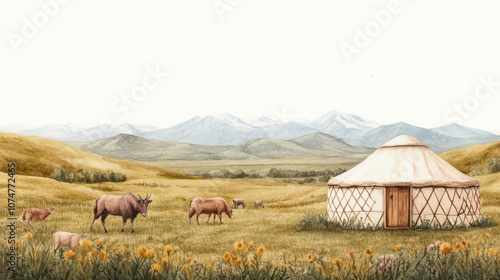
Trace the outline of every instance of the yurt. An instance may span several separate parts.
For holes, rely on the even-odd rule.
[[[437,225],[441,227],[461,225],[467,225],[474,221],[480,219],[480,201],[479,181],[463,174],[438,156],[424,144],[411,136],[401,135],[385,143],[361,163],[349,170],[329,180],[328,185],[328,193],[327,214],[329,220],[346,221],[355,221],[365,227],[383,227],[387,229],[395,229],[410,228],[424,224]]]

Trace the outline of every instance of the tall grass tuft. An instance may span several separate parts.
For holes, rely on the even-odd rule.
[[[329,222],[327,215],[323,213],[308,211],[301,218],[297,227],[297,231],[330,231],[353,230],[381,230],[382,226],[374,227],[371,225],[364,226],[361,220],[352,219],[348,220],[339,221],[335,219]]]

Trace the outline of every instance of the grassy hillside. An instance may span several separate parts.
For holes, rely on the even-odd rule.
[[[341,232],[296,232],[297,224],[306,211],[326,212],[327,186],[318,185],[296,185],[270,182],[259,180],[229,180],[225,179],[197,180],[163,179],[159,178],[129,180],[123,183],[73,184],[58,182],[51,179],[17,175],[17,207],[18,225],[17,234],[20,238],[28,231],[34,233],[34,241],[52,245],[51,236],[55,231],[65,231],[89,234],[92,239],[108,240],[112,238],[133,252],[140,244],[151,248],[162,247],[169,244],[180,246],[184,252],[193,252],[195,260],[214,261],[228,251],[233,250],[235,241],[243,240],[247,243],[252,240],[258,245],[263,244],[267,249],[264,261],[278,262],[281,249],[287,249],[290,255],[302,258],[308,253],[318,253],[322,248],[329,257],[343,256],[350,251],[361,252],[367,247],[373,248],[377,256],[391,253],[393,245],[401,245],[406,250],[412,250],[416,245],[425,246],[437,240],[454,240],[458,234],[470,238],[488,233],[495,239],[500,233],[500,226],[485,229],[477,228],[441,231],[400,230],[369,232],[345,231]],[[96,221],[94,232],[88,232],[93,215],[92,208],[96,198],[103,194],[119,195],[128,191],[144,196],[151,192],[153,202],[149,207],[149,216],[145,218],[138,216],[135,222],[136,233],[130,233],[130,222],[127,223],[126,232],[121,233],[121,218],[109,215],[106,222],[109,233],[105,234],[100,221]],[[206,224],[207,215],[200,215],[200,225],[188,223],[189,201],[195,196],[210,197],[220,196],[229,201],[236,197],[246,199],[246,203],[262,199],[265,203],[265,209],[255,209],[251,207],[235,209],[233,220],[223,215],[223,224]],[[496,174],[479,177],[482,185],[483,213],[497,216],[500,212],[500,177]],[[20,217],[22,210],[29,207],[45,208],[56,207],[56,214],[49,216],[45,227],[35,222],[33,228],[25,226],[21,223]],[[0,209],[0,227],[6,227],[7,207]],[[7,201],[7,192],[5,188],[0,188],[0,199]],[[0,181],[7,182],[7,175],[0,172]],[[2,230],[0,237],[5,241],[7,232]]]
[[[105,172],[111,170],[125,174],[129,178],[138,178],[162,176],[168,178],[189,178],[189,176],[160,168],[147,166],[125,160],[109,158],[87,152],[57,141],[35,136],[25,136],[9,133],[0,133],[0,171],[7,172],[7,163],[12,161],[16,162],[18,174],[52,178],[53,173],[55,168],[68,169],[74,172],[78,169],[101,171]]]
[[[500,141],[492,143],[477,145],[445,152],[439,154],[441,157],[463,173],[468,174],[472,172],[476,168],[484,168],[487,164],[491,158],[500,157]]]
[[[500,233],[500,227],[458,229],[441,231],[393,230],[370,232],[348,231],[333,232],[319,231],[296,232],[296,228],[305,211],[325,212],[327,205],[327,185],[301,185],[255,180],[203,179],[172,179],[158,174],[177,174],[127,161],[110,159],[84,152],[54,141],[36,137],[22,137],[11,134],[2,134],[0,145],[1,159],[6,164],[10,160],[16,159],[19,171],[23,170],[32,176],[16,175],[16,215],[18,219],[17,238],[22,241],[25,232],[33,232],[33,242],[52,246],[51,235],[58,230],[90,235],[90,239],[107,241],[111,239],[133,252],[140,244],[152,248],[162,248],[167,244],[180,246],[182,251],[193,253],[194,259],[213,263],[225,253],[234,250],[235,241],[254,242],[267,248],[264,261],[279,263],[281,249],[287,249],[289,256],[303,260],[307,253],[318,255],[322,249],[330,262],[334,257],[345,256],[350,250],[362,255],[365,248],[370,247],[376,256],[393,253],[393,245],[400,245],[408,252],[418,245],[420,249],[437,240],[453,242],[459,234],[468,238],[487,233],[496,240]],[[106,222],[109,233],[105,234],[99,220],[95,223],[93,232],[88,232],[93,215],[92,208],[97,197],[104,194],[119,195],[129,191],[143,196],[151,192],[153,202],[150,206],[148,218],[137,217],[135,224],[136,233],[130,233],[130,220],[127,224],[125,232],[121,233],[121,218],[109,215]],[[253,201],[263,199],[265,204],[265,209],[255,209],[251,207],[235,209],[233,220],[224,215],[222,224],[206,224],[207,214],[200,217],[200,225],[188,223],[189,201],[195,196],[210,197],[221,196],[229,202],[236,197],[244,199],[249,205]],[[68,164],[68,168],[84,166],[88,168],[114,168],[120,172],[134,174],[133,178],[121,183],[108,182],[91,184],[58,182],[42,175],[62,163]],[[481,181],[482,213],[497,217],[500,213],[500,173],[476,177]],[[34,222],[33,228],[23,225],[20,217],[23,210],[30,207],[43,208],[56,207],[56,214],[47,217],[46,227]],[[7,201],[7,174],[0,171],[0,199]],[[6,228],[8,214],[6,206],[0,209],[0,227]],[[7,231],[0,231],[0,239],[7,240]],[[44,167],[37,170],[37,165]]]

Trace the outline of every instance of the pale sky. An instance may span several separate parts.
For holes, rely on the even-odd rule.
[[[428,128],[455,122],[500,133],[500,1],[298,1],[294,0],[122,1],[60,1],[52,0],[30,1],[9,0],[0,2],[0,92],[3,102],[0,126],[15,124],[40,125],[70,123],[88,127],[106,122],[118,123],[148,124],[164,128],[196,116],[226,112],[246,120],[264,115],[275,118],[300,119],[313,119],[334,109],[353,114],[384,124],[402,121]]]

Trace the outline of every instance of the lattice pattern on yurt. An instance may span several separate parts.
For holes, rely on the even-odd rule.
[[[413,187],[413,221],[414,225],[421,225],[425,220],[433,226],[436,222],[440,227],[448,225],[453,226],[463,224],[468,225],[474,221],[478,220],[481,216],[480,211],[480,196],[479,187],[456,188],[434,187],[425,187],[417,188]]]
[[[351,221],[353,218],[356,222],[360,222],[365,228],[368,224],[374,227],[381,226],[383,225],[383,215],[384,211],[383,206],[383,188],[369,187],[336,187],[330,186],[329,189],[327,211],[328,218],[331,222],[334,219],[341,222],[344,221]]]

